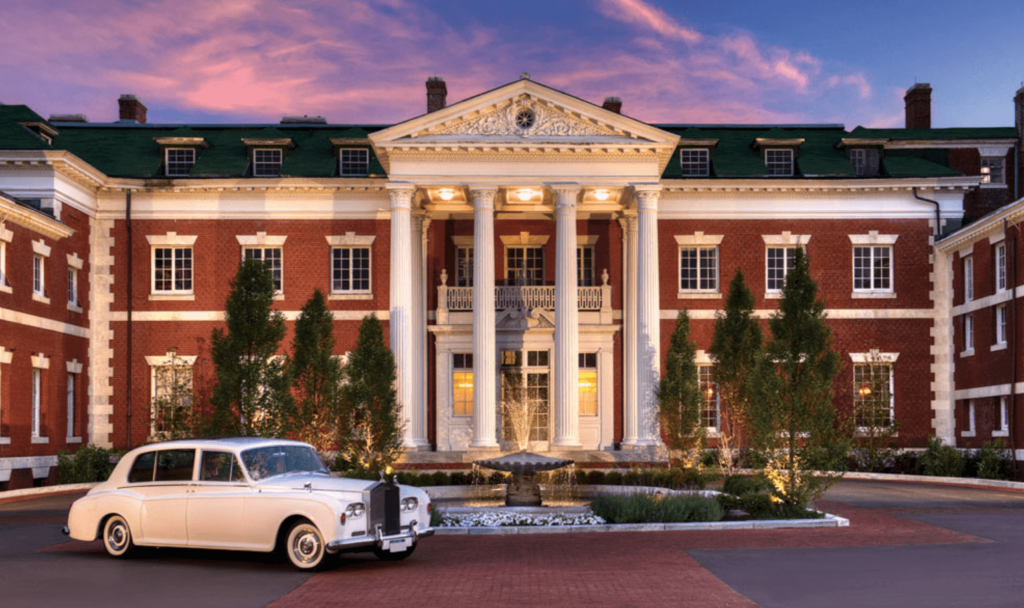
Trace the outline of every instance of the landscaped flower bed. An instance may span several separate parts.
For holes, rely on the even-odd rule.
[[[483,512],[450,514],[442,513],[439,527],[497,527],[520,526],[565,526],[594,525],[605,524],[605,520],[591,512],[583,513],[552,513],[538,514],[502,511],[485,511]]]

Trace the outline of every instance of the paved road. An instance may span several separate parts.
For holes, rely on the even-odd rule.
[[[1024,559],[1024,493],[876,482],[843,482],[831,490],[821,506],[852,519],[849,529],[778,530],[482,537],[453,536],[428,538],[411,558],[401,563],[382,563],[366,553],[338,558],[326,571],[313,575],[299,573],[272,555],[154,549],[128,560],[110,560],[97,543],[69,542],[59,531],[73,497],[54,496],[0,505],[0,606],[16,608],[38,606],[221,606],[272,607],[410,605],[425,606],[587,606],[616,608],[656,606],[1024,606],[1024,577],[1017,576]]]

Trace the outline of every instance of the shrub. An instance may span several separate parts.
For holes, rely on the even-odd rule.
[[[977,477],[985,479],[1005,479],[1009,478],[1010,471],[1009,462],[1006,456],[1006,450],[1005,445],[1002,440],[994,440],[984,444],[982,448],[977,451],[975,455],[975,460],[977,464]]]
[[[112,456],[118,456],[115,452],[91,445],[87,445],[79,448],[74,454],[64,451],[58,452],[58,484],[67,484],[101,482],[107,480],[115,465],[110,462]]]
[[[894,474],[904,474],[915,475],[920,474],[920,469],[918,461],[918,454],[915,452],[904,452],[896,455],[890,472]]]
[[[696,495],[665,497],[648,494],[636,494],[629,496],[600,496],[591,501],[591,510],[610,523],[661,523],[718,521],[723,517],[724,513],[718,501]]]
[[[470,477],[465,473],[460,471],[456,471],[451,473],[450,478],[450,485],[468,485],[470,482]]]
[[[503,484],[507,483],[507,477],[505,473],[500,471],[496,471],[492,473],[488,479],[488,483],[494,485]]]
[[[619,471],[611,471],[606,474],[604,479],[604,483],[608,485],[623,485],[623,474]]]
[[[597,470],[592,470],[586,473],[586,479],[585,483],[594,485],[603,484],[606,482],[606,475],[603,471]]]
[[[752,477],[735,475],[726,478],[723,484],[722,492],[736,496],[741,496],[752,493],[765,492],[770,492],[772,489],[772,485],[769,480],[762,475],[757,475]]]
[[[960,477],[963,473],[965,463],[961,452],[952,446],[944,445],[941,439],[933,438],[928,441],[927,449],[919,456],[919,462],[922,474],[932,476]]]

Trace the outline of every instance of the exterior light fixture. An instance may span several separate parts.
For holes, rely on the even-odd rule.
[[[610,195],[610,191],[603,189],[599,189],[594,192],[594,197],[601,201],[604,201],[608,199]]]
[[[439,193],[440,198],[445,201],[450,201],[454,198],[455,194],[454,190],[450,189],[441,189]]]
[[[713,398],[714,396],[714,388],[710,385],[706,390],[706,395],[709,400]]]
[[[533,196],[533,190],[524,188],[517,191],[516,195],[519,200],[524,202],[530,200]]]
[[[867,384],[863,384],[859,389],[858,393],[861,398],[869,398],[872,392],[871,387]]]

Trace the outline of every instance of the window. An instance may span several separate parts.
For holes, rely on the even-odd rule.
[[[700,365],[698,368],[698,377],[703,403],[701,418],[703,424],[707,429],[716,430],[719,428],[720,404],[720,395],[717,384],[713,382],[713,367],[709,365]]]
[[[152,384],[151,433],[172,433],[185,430],[185,425],[193,400],[193,384],[192,365],[196,357],[181,357],[169,352],[167,357],[146,357],[151,366]]]
[[[456,269],[455,286],[462,287],[473,287],[473,267],[474,249],[471,247],[457,247],[456,252]]]
[[[453,354],[453,370],[452,374],[453,396],[453,416],[473,416],[473,391],[474,387],[473,376],[473,354]]]
[[[128,483],[141,483],[153,481],[156,457],[156,452],[149,452],[138,455],[133,463],[128,475]]]
[[[6,242],[0,239],[0,287],[7,287],[6,270]],[[0,226],[0,232],[4,229]]]
[[[544,285],[544,247],[527,247],[506,247],[506,285]]]
[[[195,450],[187,449],[163,450],[156,453],[156,464],[154,481],[188,481],[192,479],[195,456]]]
[[[340,149],[340,175],[363,176],[368,175],[369,155],[369,151],[365,149]]]
[[[68,271],[68,305],[77,306],[78,302],[78,270],[69,266]]]
[[[766,287],[768,292],[781,292],[784,286],[786,276],[795,266],[795,257],[796,247],[768,247],[766,254]]]
[[[331,287],[332,293],[369,293],[371,288],[370,277],[370,249],[361,247],[334,247],[332,251],[332,280]]]
[[[243,259],[254,259],[262,261],[267,265],[273,276],[274,291],[278,294],[282,293],[283,288],[282,251],[281,247],[247,247],[243,249]]]
[[[888,363],[873,361],[863,364],[854,364],[854,401],[855,423],[858,428],[869,428],[878,429],[888,427],[892,425],[894,415],[893,384],[893,366]]]
[[[165,150],[165,168],[167,176],[188,176],[195,163],[196,153],[195,149],[189,148],[169,148]]]
[[[76,374],[72,373],[67,373],[67,438],[75,437],[75,430]]]
[[[680,164],[683,176],[692,177],[705,177],[709,175],[709,149],[680,149]]]
[[[193,289],[193,251],[191,247],[153,247],[153,282],[152,289],[153,293],[170,294],[191,294]]]
[[[579,353],[579,377],[578,381],[579,389],[579,415],[598,415],[598,386],[597,353]]]
[[[716,292],[718,288],[718,247],[682,247],[680,251],[680,278],[679,291],[699,291]]]
[[[794,151],[790,149],[765,149],[765,162],[767,170],[767,175],[782,176],[792,176],[794,173],[794,168],[793,157]]]
[[[996,184],[1001,185],[1005,184],[1004,157],[981,157],[981,173],[983,177],[982,184]]]
[[[964,348],[964,352],[967,353],[972,354],[974,349],[974,318],[973,314],[968,314],[963,316]]]
[[[45,285],[44,280],[45,264],[44,257],[40,255],[35,255],[33,258],[33,295],[45,296],[44,289]]]
[[[530,413],[529,441],[548,441],[550,437],[549,386],[549,351],[530,351],[502,350],[501,356],[503,387],[509,385],[508,376],[513,375],[521,377],[520,384],[524,389],[523,395]],[[511,429],[506,427],[506,437],[511,438],[508,433]],[[526,365],[522,366],[525,358]]]
[[[855,170],[855,175],[861,177],[878,176],[879,172],[879,160],[880,156],[878,148],[852,148],[848,151],[851,164]]]
[[[41,369],[37,368],[33,368],[32,373],[32,411],[31,434],[32,438],[37,438],[41,437],[41,404],[42,386],[41,382],[42,378]]]
[[[999,427],[992,433],[993,437],[1004,437],[1009,435],[1008,406],[1008,396],[1003,396],[999,398]]]
[[[972,437],[976,436],[976,421],[975,400],[969,400],[967,406],[967,424],[966,429],[962,431],[961,436],[966,437]]]
[[[969,256],[963,259],[964,284],[965,302],[973,301],[974,297],[973,257]]]
[[[877,247],[854,247],[854,291],[862,292],[869,291],[892,291],[892,248],[887,246]]]
[[[594,248],[590,246],[577,247],[577,283],[579,287],[592,286],[595,284],[594,269]]]
[[[1007,290],[1007,271],[1006,248],[1005,244],[1000,244],[995,248],[996,274],[996,290],[1000,292]]]
[[[996,345],[1007,345],[1007,306],[1004,304],[996,307],[995,324],[995,329]]]
[[[232,453],[226,452],[209,451],[203,450],[200,469],[200,480],[214,482],[243,482],[244,478],[241,467]]]
[[[255,148],[253,154],[253,175],[273,177],[280,176],[281,167],[283,160],[283,151],[279,149],[273,149]]]

